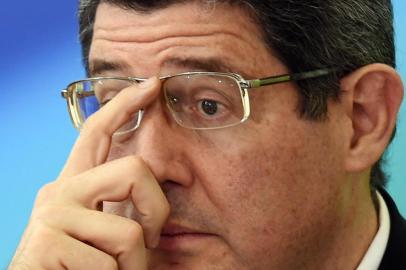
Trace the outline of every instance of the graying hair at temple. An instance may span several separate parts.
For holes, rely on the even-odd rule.
[[[340,97],[340,78],[359,67],[372,63],[384,63],[395,68],[395,57],[392,2],[388,0],[345,0],[341,1],[331,0],[250,0],[243,1],[233,0],[199,1],[210,8],[214,8],[217,3],[225,3],[240,6],[258,23],[263,32],[263,40],[267,45],[288,68],[292,72],[299,72],[328,67],[343,71],[326,77],[297,82],[300,92],[301,99],[298,105],[298,111],[303,118],[314,121],[322,121],[328,118],[327,102],[330,98],[337,101]],[[92,38],[94,20],[97,7],[100,2],[105,2],[141,12],[151,12],[157,9],[161,9],[173,4],[187,2],[183,0],[81,0],[79,10],[80,34],[84,63],[87,69],[87,60]],[[384,163],[384,155],[373,167],[371,173],[371,190],[385,186],[387,178],[382,168]]]

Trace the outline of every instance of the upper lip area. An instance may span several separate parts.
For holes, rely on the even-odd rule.
[[[172,236],[186,234],[202,234],[213,235],[210,233],[206,232],[203,230],[191,228],[191,227],[175,223],[167,223],[163,228],[161,232],[161,235],[164,236]]]

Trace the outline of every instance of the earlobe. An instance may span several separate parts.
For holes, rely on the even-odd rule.
[[[363,67],[357,70],[342,80],[342,87],[345,91],[350,104],[348,114],[352,122],[353,132],[345,164],[347,172],[360,172],[369,169],[379,160],[390,141],[396,122],[397,115],[403,96],[403,84],[397,72],[392,68],[383,64],[371,64]]]

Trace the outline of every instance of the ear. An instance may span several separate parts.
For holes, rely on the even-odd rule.
[[[396,120],[397,116],[403,96],[403,85],[399,75],[392,67],[382,64],[372,64],[363,67],[355,71],[346,77],[341,81],[341,87],[345,94],[347,112],[348,116],[352,122],[353,131],[346,158],[345,167],[348,172],[360,172],[369,169],[379,160],[389,143],[396,124]]]

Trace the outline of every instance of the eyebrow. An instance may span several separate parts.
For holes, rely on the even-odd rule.
[[[94,59],[89,63],[88,74],[89,77],[94,77],[114,72],[123,72],[129,69],[129,67],[128,66],[124,64],[119,62],[109,61],[102,59]]]
[[[231,67],[228,63],[221,60],[217,58],[195,58],[171,58],[167,60],[163,63],[163,67],[169,67],[167,68],[173,67],[185,69],[187,71],[203,71],[212,72],[233,73],[237,73],[245,78],[249,77],[244,72]]]
[[[223,61],[219,59],[215,58],[184,58],[175,57],[165,60],[161,69],[168,68],[178,68],[185,69],[185,71],[203,71],[212,72],[233,73],[237,73],[246,78],[252,77],[241,71],[231,67],[230,65]],[[125,73],[131,68],[127,64],[119,62],[112,61],[108,61],[104,59],[94,59],[89,63],[88,74],[89,77],[95,77],[105,75],[107,75],[114,72]],[[137,76],[137,74],[133,74],[131,75]],[[171,73],[166,75],[172,75]]]
[[[177,67],[190,69],[196,71],[196,70],[203,71],[226,72],[231,72],[231,70],[227,65],[220,61],[216,59],[210,59],[188,58],[170,58],[164,62],[163,67]]]

